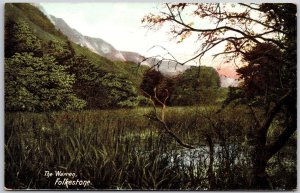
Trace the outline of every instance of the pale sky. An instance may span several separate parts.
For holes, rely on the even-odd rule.
[[[47,13],[63,19],[71,27],[75,29],[84,35],[100,38],[109,43],[117,49],[123,51],[131,51],[139,53],[145,56],[152,56],[163,51],[159,49],[156,49],[148,51],[153,45],[160,45],[168,49],[178,60],[182,62],[192,57],[198,46],[195,44],[196,36],[187,39],[181,43],[177,44],[175,40],[170,41],[171,36],[167,32],[167,26],[158,31],[152,31],[143,27],[141,21],[144,16],[149,13],[158,12],[160,4],[154,3],[119,3],[40,3]],[[211,66],[212,64],[211,58],[208,55],[201,64]],[[213,66],[218,66],[221,62],[215,61]]]
[[[194,34],[190,37],[186,39],[181,43],[177,43],[177,40],[171,40],[171,35],[169,34],[170,26],[163,26],[159,31],[153,31],[143,27],[141,21],[144,16],[150,13],[156,13],[162,10],[161,3],[144,2],[132,2],[128,3],[118,2],[103,2],[99,3],[95,2],[83,3],[39,3],[47,13],[63,19],[70,27],[75,29],[84,35],[92,37],[100,38],[109,43],[118,50],[123,51],[129,51],[136,52],[147,57],[166,54],[166,51],[158,48],[150,50],[148,49],[156,45],[164,46],[179,62],[184,62],[194,56],[199,47],[200,41],[196,42],[197,38],[197,34]],[[223,51],[224,49],[224,44],[217,46],[206,54],[201,61],[201,65],[212,66],[217,69],[219,73],[236,79],[235,64],[224,63],[224,59],[221,56],[213,60],[212,55]],[[200,23],[194,23],[194,25],[209,28],[213,23],[203,21]],[[185,16],[183,19],[188,22],[189,20],[194,21],[192,16]],[[193,61],[192,61],[186,65],[198,65]]]

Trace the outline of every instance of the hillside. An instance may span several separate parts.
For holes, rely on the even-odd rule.
[[[48,16],[54,24],[56,28],[69,38],[72,42],[81,46],[82,47],[87,48],[91,51],[112,61],[131,62],[138,64],[143,61],[144,57],[138,53],[134,52],[124,51],[120,51],[115,48],[109,43],[102,39],[93,37],[86,36],[80,33],[67,24],[62,18],[58,18],[52,15]],[[164,74],[169,76],[176,75],[184,71],[190,67],[188,66],[177,65],[177,63],[172,61],[161,61],[156,58],[151,58],[141,63],[144,65],[151,67],[156,66],[155,68]],[[156,65],[161,62],[159,69]]]
[[[145,66],[139,66],[132,62],[114,62],[93,52],[89,49],[81,46],[70,41],[61,31],[56,29],[53,23],[37,7],[24,3],[7,3],[5,6],[5,49],[6,67],[5,71],[6,101],[6,109],[13,111],[35,111],[56,110],[70,108],[99,108],[109,108],[130,107],[138,105],[139,95],[138,89],[142,79]]]
[[[52,22],[58,30],[59,30],[65,35],[73,42],[83,47],[87,48],[93,52],[108,59],[112,61],[116,61],[131,62],[138,64],[145,59],[141,54],[134,52],[124,51],[120,51],[115,48],[111,44],[100,38],[97,38],[86,36],[80,33],[75,29],[68,25],[62,18],[58,18],[45,12],[42,6],[36,5]],[[160,71],[163,74],[167,76],[172,76],[177,75],[181,73],[190,68],[191,67],[186,65],[184,66],[176,64],[176,62],[172,61],[161,61],[157,58],[150,58],[141,64],[147,66],[152,67],[156,65],[161,62],[158,69],[156,66],[155,69]],[[234,78],[227,77],[220,75],[221,81],[221,87],[237,86],[237,82]]]
[[[61,31],[57,30],[53,23],[36,7],[26,3],[6,3],[5,6],[5,24],[6,28],[11,23],[21,19],[26,21],[30,26],[35,35],[39,38],[45,43],[51,40],[54,41],[66,41],[69,39]],[[131,73],[133,68],[136,68],[137,65],[132,62],[125,62],[127,63],[118,62],[116,63],[91,51],[85,47],[72,43],[72,47],[73,47],[77,55],[83,55],[94,64],[98,66],[105,71],[112,73],[118,74],[122,76],[126,75],[129,80],[136,80],[137,77],[141,79],[142,78],[142,74],[141,70],[136,74]],[[139,69],[143,69],[146,67],[142,67]]]
[[[113,61],[124,61],[126,60],[123,56],[121,52],[117,50],[110,44],[99,38],[95,38],[83,35],[76,30],[70,27],[64,20],[60,18],[56,18],[55,16],[51,15],[51,19],[54,23],[56,28],[58,29],[64,34],[73,42],[80,45],[80,46],[89,48],[92,52],[96,53]]]
[[[14,23],[18,23],[18,21],[23,20],[29,25],[28,33],[32,30],[32,35],[25,35],[25,39],[32,36],[36,36],[41,42],[41,50],[36,56],[47,55],[54,56],[59,64],[68,66],[68,73],[75,75],[75,80],[73,88],[76,95],[77,96],[87,102],[87,108],[108,108],[117,104],[111,101],[131,99],[130,103],[125,102],[121,102],[120,105],[130,105],[137,104],[136,97],[141,94],[139,90],[143,77],[143,73],[147,67],[135,64],[141,57],[139,54],[125,51],[120,52],[115,49],[108,43],[100,39],[84,36],[75,30],[71,28],[61,19],[51,16],[52,22],[49,19],[40,9],[28,4],[18,3],[6,4],[5,20],[6,34],[6,50],[8,50],[8,57],[12,56],[14,52],[9,52],[12,42],[12,38],[10,34],[17,34],[21,32],[12,31]],[[181,66],[174,63],[168,63],[164,62],[158,69],[164,76],[170,76],[182,74],[183,78],[190,72],[195,72],[198,70],[187,70],[190,66]],[[202,85],[204,80],[211,80],[216,76],[218,88],[220,80],[217,73],[211,68],[207,68],[207,73],[212,75],[203,76],[198,85]],[[181,82],[175,90],[174,94],[179,96],[186,95],[179,90],[183,87],[188,87],[197,83],[192,79],[187,82]],[[108,54],[119,53],[125,58],[131,61],[112,61],[106,58]],[[87,46],[78,44],[76,41],[83,40],[99,48],[103,56],[94,50],[94,52]],[[196,102],[185,103],[172,97],[176,105],[182,105],[193,104]],[[196,99],[199,93],[205,93],[202,88],[194,93]],[[209,91],[208,95],[213,96],[216,91]],[[156,64],[159,60],[153,59],[152,63]],[[211,100],[204,103],[216,100],[211,98]],[[14,48],[19,52],[19,48]],[[211,88],[211,85],[206,86]],[[206,68],[200,68],[205,70]]]

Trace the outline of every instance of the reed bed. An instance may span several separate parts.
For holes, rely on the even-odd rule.
[[[180,146],[145,115],[151,112],[151,108],[88,111],[74,112],[22,113],[5,113],[5,187],[9,189],[118,189],[128,190],[132,189],[143,190],[200,190],[235,189],[247,189],[247,181],[248,177],[247,168],[247,151],[245,132],[251,125],[251,120],[242,115],[243,108],[237,109],[233,112],[229,110],[216,115],[217,107],[209,106],[205,107],[176,107],[168,108],[166,114],[166,123],[180,138],[200,148],[196,151],[188,151]],[[64,186],[56,183],[57,177],[45,177],[45,171],[53,172],[57,171],[76,173],[76,179],[90,181],[89,186]],[[281,169],[276,167],[279,162],[275,158],[270,166],[270,174],[275,175],[274,180],[283,171],[292,178],[295,173],[294,168],[296,164],[291,156],[295,154],[295,148],[289,145],[290,151],[283,156],[289,160],[281,164]],[[216,149],[212,158],[207,145],[206,136],[210,136]],[[284,188],[294,186],[285,181],[280,185]],[[210,168],[213,168],[213,179],[211,175]],[[212,124],[220,128],[216,131]]]

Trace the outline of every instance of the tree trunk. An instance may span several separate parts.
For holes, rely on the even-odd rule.
[[[255,147],[252,154],[253,159],[252,162],[251,176],[250,183],[250,187],[251,189],[260,190],[270,189],[271,187],[271,186],[268,180],[268,176],[266,172],[267,161],[268,161],[265,155],[264,148],[259,147]]]
[[[268,178],[266,171],[267,162],[268,162],[270,158],[278,152],[284,146],[295,131],[297,127],[297,116],[296,101],[291,95],[292,91],[290,91],[281,98],[269,112],[267,117],[262,124],[258,123],[259,127],[257,131],[253,131],[255,132],[253,136],[256,143],[254,146],[252,153],[252,164],[250,184],[250,188],[257,189],[255,190],[262,189],[260,190],[268,189],[272,189],[272,185]],[[267,134],[271,124],[277,114],[284,105],[287,107],[288,111],[286,114],[287,120],[289,120],[286,124],[286,128],[277,138],[273,143],[267,145]]]

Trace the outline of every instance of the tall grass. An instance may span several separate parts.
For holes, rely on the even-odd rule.
[[[38,113],[5,113],[5,188],[22,189],[64,189],[68,187],[55,184],[56,177],[45,177],[45,171],[56,171],[73,172],[77,174],[77,179],[90,180],[91,184],[87,187],[79,186],[69,186],[67,189],[177,189],[208,190],[219,189],[247,189],[247,155],[240,152],[245,152],[247,140],[245,133],[252,126],[250,117],[244,116],[245,109],[241,107],[234,110],[228,110],[216,115],[217,107],[210,106],[208,107],[188,107],[182,108],[178,107],[168,108],[166,114],[166,123],[181,139],[199,147],[199,149],[192,151],[185,150],[166,134],[154,123],[145,116],[151,109],[147,108],[98,111]],[[207,146],[207,139],[209,135],[216,148],[214,152],[214,160],[209,156],[210,150]],[[284,162],[280,171],[286,170],[293,179],[295,162],[290,167]],[[294,185],[283,182],[279,186],[288,189]],[[288,153],[288,156],[282,156],[288,158],[292,154]],[[209,168],[213,169],[213,173],[209,172]],[[271,173],[277,176],[278,172]],[[290,152],[295,152],[294,148]],[[279,162],[275,160],[275,165]]]

